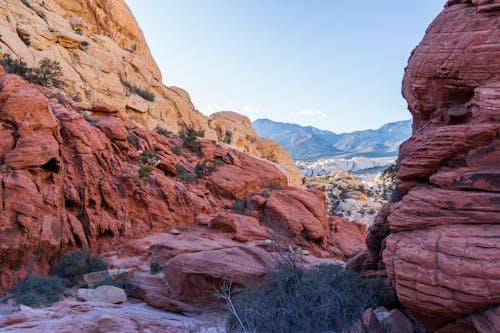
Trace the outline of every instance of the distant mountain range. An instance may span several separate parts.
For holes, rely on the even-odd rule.
[[[397,156],[399,145],[411,136],[411,120],[401,121],[386,124],[375,130],[365,130],[339,134],[325,130],[321,130],[311,126],[301,126],[296,124],[277,122],[267,119],[258,119],[252,123],[259,136],[276,140],[289,152],[294,160],[311,161],[317,160],[321,158],[329,158],[376,157]]]

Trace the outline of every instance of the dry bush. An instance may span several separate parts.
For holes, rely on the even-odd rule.
[[[304,269],[295,261],[279,264],[274,272],[269,273],[264,282],[259,287],[233,290],[230,283],[225,283],[218,292],[219,297],[224,299],[231,314],[228,326],[229,332],[264,332],[268,333],[297,332],[321,332],[340,331],[354,323],[363,313],[366,308],[392,304],[393,300],[392,289],[380,279],[363,279],[355,272],[333,265],[321,265],[312,269]]]

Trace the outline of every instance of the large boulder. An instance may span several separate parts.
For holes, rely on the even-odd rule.
[[[88,289],[82,288],[78,290],[76,297],[77,300],[82,301],[101,302],[106,303],[117,304],[124,303],[127,299],[127,297],[124,290],[120,288],[114,286],[108,285],[103,285],[93,289]]]
[[[264,211],[264,221],[267,225],[283,234],[294,237],[302,235],[307,239],[326,243],[329,237],[328,226],[328,221],[326,215],[326,201],[323,193],[316,190],[300,190],[296,188],[287,188],[272,193],[268,199]]]
[[[298,253],[302,249],[291,242],[281,244],[278,240],[245,240],[238,237],[235,241],[233,235],[238,235],[238,222],[230,218],[237,219],[236,214],[217,214],[209,226],[197,228],[189,232],[176,235],[165,233],[152,235],[142,239],[131,240],[119,251],[120,255],[114,260],[114,264],[122,266],[131,265],[138,268],[127,288],[131,296],[142,299],[152,306],[174,312],[190,312],[224,307],[224,302],[216,296],[224,285],[235,288],[256,286],[281,260],[299,259],[304,267],[309,268],[322,264],[345,265],[342,261]],[[157,268],[155,272],[150,271],[148,263],[154,263]]]

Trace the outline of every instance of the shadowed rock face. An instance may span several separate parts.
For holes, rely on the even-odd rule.
[[[448,1],[444,10],[429,27],[423,40],[412,53],[403,80],[403,93],[413,117],[413,135],[400,148],[398,187],[403,200],[395,200],[381,215],[373,234],[368,237],[372,258],[379,258],[378,250],[383,249],[383,261],[388,276],[396,288],[399,300],[422,318],[431,330],[464,316],[497,306],[500,302],[500,96],[500,3],[496,1]]]

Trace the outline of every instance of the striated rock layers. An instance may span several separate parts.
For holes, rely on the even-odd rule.
[[[187,93],[180,88],[163,86],[160,71],[151,55],[141,30],[124,1],[78,0],[56,0],[34,1],[0,0],[0,53],[7,53],[16,58],[22,58],[29,66],[34,67],[40,59],[45,57],[58,61],[63,68],[66,95],[81,101],[82,105],[89,107],[96,101],[106,101],[146,128],[153,128],[160,125],[174,132],[188,125],[207,129],[207,137],[215,138],[214,133],[209,130],[206,124],[206,118],[194,108]],[[148,100],[133,92],[130,87],[151,91],[155,101]]]
[[[259,137],[252,125],[248,117],[229,111],[223,111],[211,114],[208,121],[209,127],[215,131],[219,140],[220,141],[239,148],[253,155],[275,163],[288,178],[289,184],[297,186],[302,186],[302,178],[301,173],[287,151],[274,140]]]
[[[95,102],[105,101],[119,112],[143,127],[152,129],[158,126],[175,133],[189,126],[205,130],[205,138],[216,141],[225,139],[225,133],[220,137],[208,124],[208,118],[199,112],[193,105],[187,92],[180,88],[164,86],[159,68],[152,57],[141,30],[128,7],[123,0],[106,1],[102,0],[56,0],[34,1],[0,0],[0,55],[9,54],[14,58],[21,58],[31,67],[36,67],[40,59],[47,58],[58,61],[62,68],[65,86],[62,94],[80,102],[80,106],[90,110]],[[287,173],[291,184],[300,185],[300,173],[282,147],[274,142],[263,144],[263,149],[254,150],[258,157],[267,158],[276,163]],[[273,149],[279,156],[272,156],[266,150]],[[235,142],[236,146],[240,147],[246,143]]]
[[[403,93],[413,117],[413,136],[401,146],[399,157],[398,189],[402,197],[395,193],[391,204],[382,210],[367,240],[370,253],[366,268],[382,267],[377,263],[381,252],[387,274],[396,289],[399,301],[417,314],[431,331],[449,324],[442,332],[497,332],[500,326],[500,317],[497,310],[500,303],[500,37],[500,2],[491,0],[449,0],[443,11],[429,27],[423,40],[412,53],[403,80]]]
[[[137,126],[103,103],[95,103],[92,116],[72,109],[70,101],[61,104],[41,87],[29,84],[16,75],[4,74],[0,65],[0,291],[4,291],[29,273],[46,273],[59,256],[71,249],[87,246],[104,256],[114,256],[115,268],[130,268],[149,272],[149,264],[154,261],[160,263],[166,278],[163,290],[170,284],[180,286],[166,296],[175,300],[158,299],[158,293],[151,302],[169,302],[175,305],[176,300],[200,299],[191,294],[198,289],[200,295],[207,294],[203,286],[213,286],[234,275],[235,283],[242,286],[257,282],[269,268],[277,240],[284,236],[289,242],[286,250],[305,251],[317,257],[340,258],[342,253],[331,240],[324,195],[318,191],[289,187],[285,176],[272,164],[235,150],[221,148],[206,139],[187,146],[177,137],[167,137]],[[194,283],[197,289],[188,286]]]

